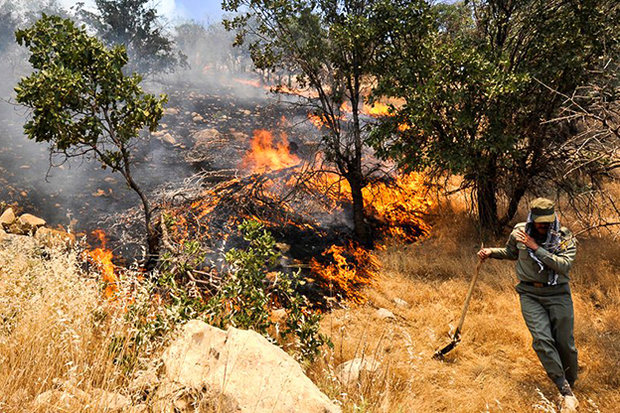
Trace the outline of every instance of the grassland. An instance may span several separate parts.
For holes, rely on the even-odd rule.
[[[444,363],[432,360],[431,356],[436,349],[448,342],[448,333],[456,324],[476,261],[475,256],[480,238],[471,219],[464,213],[452,210],[439,211],[431,237],[415,245],[390,247],[380,253],[382,268],[380,278],[365,292],[368,298],[366,304],[336,309],[324,316],[322,331],[331,336],[335,348],[325,351],[325,356],[308,367],[308,375],[332,398],[339,401],[345,412],[504,412],[554,411],[556,390],[546,376],[530,346],[531,339],[520,314],[513,263],[504,261],[488,261],[483,266],[464,327],[463,341]],[[70,381],[80,387],[91,386],[125,393],[129,378],[110,350],[127,327],[121,319],[110,315],[109,304],[101,303],[102,292],[94,274],[83,271],[76,254],[45,253],[28,242],[0,246],[0,412],[27,412],[37,395],[56,386],[58,380]],[[583,412],[615,412],[620,404],[620,244],[610,235],[591,234],[580,239],[577,259],[571,276],[576,317],[575,333],[583,370],[575,390]],[[344,387],[336,378],[338,364],[356,357],[372,357],[380,363],[379,369]],[[393,311],[395,319],[384,319],[377,316],[379,307]],[[94,399],[88,411],[106,411]],[[396,304],[395,298],[406,301],[408,305]],[[501,246],[504,238],[498,238],[494,243]]]
[[[332,337],[335,347],[325,361],[312,370],[313,377],[332,396],[342,400],[345,412],[510,412],[555,411],[557,391],[544,372],[531,346],[531,339],[520,312],[513,262],[489,260],[484,263],[468,312],[461,344],[442,362],[430,359],[434,351],[449,342],[448,334],[456,325],[476,262],[475,252],[480,248],[479,235],[467,214],[443,210],[431,237],[416,245],[391,247],[381,254],[382,276],[368,292],[368,303],[356,308],[335,310],[325,318],[323,327]],[[571,276],[576,320],[575,333],[582,371],[575,390],[583,412],[616,412],[620,403],[620,290],[618,279],[620,272],[620,245],[610,234],[580,238],[576,261]],[[329,377],[335,376],[334,366],[356,357],[369,357],[381,363],[381,368],[345,389]],[[382,319],[377,316],[377,308],[385,308],[393,312],[395,319]],[[395,298],[407,301],[408,306],[396,305]],[[506,239],[498,238],[494,245],[503,245]]]

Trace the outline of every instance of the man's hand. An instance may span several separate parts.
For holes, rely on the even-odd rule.
[[[480,260],[483,261],[490,257],[491,253],[491,250],[488,248],[482,248],[477,254]]]
[[[515,238],[517,241],[522,243],[534,251],[536,251],[539,247],[535,240],[522,230],[520,229],[515,233]]]

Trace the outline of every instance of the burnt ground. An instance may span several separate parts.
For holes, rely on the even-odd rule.
[[[317,132],[305,121],[306,111],[261,92],[245,98],[238,98],[238,90],[224,87],[220,90],[206,93],[185,84],[172,90],[164,90],[169,96],[168,109],[160,124],[160,130],[139,142],[134,151],[136,181],[151,193],[164,186],[171,187],[197,172],[236,169],[248,148],[254,130],[287,131],[292,148],[302,148]],[[20,209],[43,217],[52,226],[70,227],[78,233],[88,232],[96,228],[105,229],[107,217],[139,205],[139,199],[126,185],[121,176],[105,170],[94,160],[75,159],[54,168],[49,168],[50,160],[46,144],[33,142],[26,139],[21,128],[25,119],[23,109],[9,108],[0,112],[0,157],[0,202],[17,205]],[[214,128],[221,134],[212,142],[203,139],[200,146],[196,148],[196,133]]]

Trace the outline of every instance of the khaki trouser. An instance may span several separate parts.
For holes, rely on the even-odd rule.
[[[536,287],[520,283],[516,288],[520,298],[522,313],[526,324],[531,333],[533,340],[532,345],[548,375],[560,389],[566,379],[572,387],[577,378],[578,369],[577,352],[574,342],[573,330],[574,320],[573,306],[570,289],[567,283],[554,286]]]

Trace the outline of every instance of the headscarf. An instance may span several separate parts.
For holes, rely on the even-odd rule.
[[[551,224],[547,232],[545,241],[541,245],[544,249],[553,254],[557,253],[560,248],[560,243],[561,239],[560,234],[560,224],[556,214],[555,220]],[[531,211],[528,215],[525,230],[528,235],[532,236],[535,229]],[[528,254],[538,265],[540,269],[539,273],[545,269],[545,266],[535,254],[534,250],[528,247],[527,248]],[[558,274],[550,268],[550,272],[547,283],[549,285],[557,285],[558,279]]]

